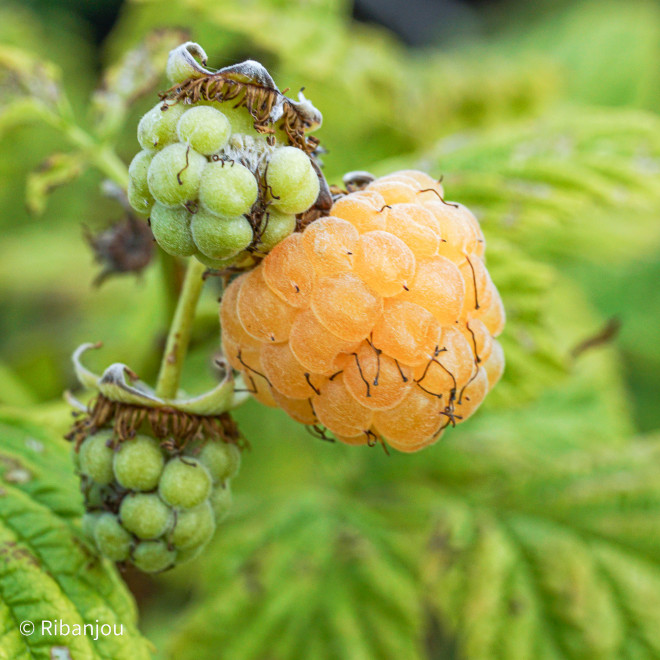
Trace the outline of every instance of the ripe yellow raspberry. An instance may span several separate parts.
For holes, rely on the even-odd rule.
[[[241,373],[256,398],[267,405],[280,407],[301,424],[325,426],[338,440],[351,445],[371,444],[380,438],[399,451],[417,451],[435,442],[447,426],[458,424],[473,414],[504,371],[504,356],[497,338],[506,321],[502,302],[483,262],[485,241],[478,222],[466,207],[445,201],[442,186],[422,171],[401,171],[382,178],[336,200],[328,217],[320,218],[278,244],[256,269],[233,280],[224,294],[221,307],[223,349],[230,364]]]

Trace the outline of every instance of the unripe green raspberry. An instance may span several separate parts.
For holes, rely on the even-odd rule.
[[[253,239],[253,231],[250,222],[242,215],[230,217],[221,217],[200,209],[193,217],[191,223],[192,236],[195,244],[201,253],[212,259],[221,260],[234,256],[250,245]]]
[[[103,507],[104,496],[106,488],[98,483],[92,482],[84,492],[86,510],[97,509]]]
[[[81,473],[89,477],[98,484],[105,485],[110,483],[114,477],[112,469],[114,453],[113,448],[106,446],[113,436],[112,431],[108,430],[103,430],[87,438],[80,447],[79,454]]]
[[[121,504],[119,515],[122,524],[126,529],[142,539],[154,539],[163,535],[169,528],[173,521],[173,511],[154,493],[138,493],[125,496]]]
[[[176,564],[179,565],[190,561],[196,558],[201,554],[204,549],[204,545],[194,547],[177,551]]]
[[[171,208],[156,202],[151,211],[150,222],[153,235],[160,247],[169,254],[183,257],[193,255],[197,249],[194,243],[190,225],[191,221],[191,213],[184,207]]]
[[[203,447],[198,456],[199,461],[208,469],[214,483],[222,482],[224,480],[233,478],[237,473],[239,469],[241,461],[241,453],[237,446],[233,444],[221,442],[208,441]]]
[[[212,107],[221,111],[229,121],[232,134],[249,134],[254,135],[256,132],[254,128],[254,119],[244,106],[238,107],[234,107],[235,100],[222,103],[215,101],[208,101],[203,104],[208,104]]]
[[[132,537],[121,525],[116,516],[111,513],[107,512],[100,515],[96,523],[94,531],[94,538],[97,546],[101,554],[110,559],[116,561],[122,561],[128,558],[132,542]]]
[[[197,459],[190,457],[176,457],[169,460],[163,471],[159,484],[159,493],[162,499],[172,507],[181,508],[192,508],[200,504],[209,497],[212,485],[212,480],[208,471]]]
[[[72,459],[75,471],[78,473],[80,472],[80,456],[78,450],[77,452],[75,448],[72,448],[70,452],[71,458]]]
[[[310,208],[318,196],[320,188],[318,177],[307,154],[294,147],[282,147],[274,152],[268,163],[266,178],[270,193],[273,198],[273,206],[282,213],[300,213]]]
[[[141,570],[149,573],[162,571],[174,564],[176,559],[176,551],[168,549],[167,544],[163,541],[142,541],[138,543],[132,555],[132,560],[135,566]]]
[[[223,484],[225,485],[220,484],[214,488],[209,499],[215,515],[216,523],[219,523],[226,518],[230,510],[232,502],[232,496],[231,489],[228,483]]]
[[[165,148],[154,156],[148,171],[147,181],[149,189],[155,200],[166,206],[174,207],[196,198],[202,173],[207,165],[206,158],[188,146],[177,142]]]
[[[203,207],[210,212],[220,216],[235,216],[248,213],[258,196],[258,185],[255,177],[249,169],[240,164],[221,161],[209,163],[202,175],[199,190],[199,198]]]
[[[284,214],[270,207],[262,222],[262,230],[258,247],[264,251],[268,252],[279,243],[292,233],[296,227],[296,218],[294,214]]]
[[[215,518],[213,510],[208,500],[200,505],[192,509],[181,511],[177,513],[175,526],[168,540],[178,549],[187,549],[206,544],[211,538],[215,530]]]
[[[138,125],[138,140],[143,149],[151,151],[159,150],[168,145],[177,141],[176,127],[179,119],[188,107],[182,103],[171,104],[160,102],[143,116]]]
[[[222,112],[210,106],[200,106],[192,108],[183,114],[177,125],[177,134],[181,142],[189,144],[193,149],[207,156],[215,153],[221,149],[227,142],[231,133],[231,127],[228,119]]]
[[[232,135],[247,135],[265,141],[267,137],[258,133],[254,127],[255,120],[245,106],[234,107],[235,101],[232,100],[221,103],[216,101],[200,101],[200,104],[209,105],[219,110],[226,116],[230,123]],[[280,144],[289,144],[289,139],[285,131],[281,128],[275,127],[274,136]]]
[[[148,215],[150,210],[154,203],[154,199],[148,187],[147,178],[148,170],[154,155],[152,152],[144,150],[134,156],[129,167],[128,200],[132,207],[139,213],[143,215]]]
[[[132,208],[139,214],[143,216],[148,216],[154,203],[154,199],[150,192],[147,196],[138,191],[136,186],[132,179],[129,178],[127,190],[127,199]]]
[[[138,435],[134,438],[122,443],[114,458],[114,473],[117,480],[123,487],[131,490],[148,491],[157,487],[163,469],[164,457],[157,440],[143,435]]]
[[[234,265],[236,260],[239,257],[232,257],[225,259],[212,259],[200,252],[198,250],[195,254],[195,258],[210,269],[219,270],[223,270],[226,268]]]
[[[82,532],[85,537],[93,541],[95,537],[95,533],[96,525],[99,519],[102,514],[97,512],[90,513],[88,512],[83,515],[81,520]]]
[[[169,80],[174,84],[183,82],[190,78],[197,78],[204,74],[205,70],[200,66],[199,62],[206,63],[207,59],[207,55],[199,44],[192,42],[186,42],[174,50],[170,51],[166,67],[166,74]]]

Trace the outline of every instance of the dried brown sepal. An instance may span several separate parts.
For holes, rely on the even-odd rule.
[[[279,91],[265,68],[254,62],[248,61],[211,73],[188,79],[171,87],[159,95],[163,101],[196,103],[200,101],[214,101],[223,102],[236,100],[235,107],[245,107],[253,118],[255,130],[263,134],[275,134],[276,124],[284,131],[292,144],[310,154],[319,147],[319,139],[305,134],[320,124],[320,117],[310,111],[305,103],[292,101]]]
[[[172,451],[182,451],[189,443],[197,440],[204,441],[222,441],[233,444],[242,449],[248,448],[247,440],[241,435],[237,425],[229,413],[212,416],[198,415],[171,408],[152,408],[113,401],[99,394],[88,408],[88,412],[78,418],[65,438],[74,443],[76,452],[86,438],[103,428],[112,427],[115,445],[131,439],[138,433],[146,431],[162,441],[161,445]]]
[[[104,267],[94,280],[93,285],[100,286],[109,276],[125,273],[139,273],[150,263],[154,251],[152,234],[148,225],[131,214],[127,214],[126,218],[95,234],[88,227],[84,227],[85,238],[95,254],[95,260]]]

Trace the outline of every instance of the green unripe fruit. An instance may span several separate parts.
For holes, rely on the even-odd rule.
[[[253,231],[250,222],[242,215],[230,217],[221,217],[200,209],[193,217],[191,223],[192,236],[195,244],[201,253],[212,259],[221,260],[234,256],[250,245],[253,239]]]
[[[89,477],[98,484],[105,485],[110,483],[114,477],[112,469],[114,453],[113,449],[107,446],[113,435],[112,431],[106,430],[97,433],[87,438],[80,447],[79,454],[81,473]]]
[[[195,255],[195,258],[210,269],[218,270],[222,270],[230,266],[234,265],[236,257],[231,257],[227,259],[221,259],[219,260],[210,258],[198,251]]]
[[[177,133],[180,141],[188,144],[201,154],[210,155],[220,150],[227,142],[231,133],[230,122],[222,112],[210,106],[200,106],[192,108],[183,114],[177,123]]]
[[[79,452],[74,448],[72,448],[70,452],[71,457],[75,471],[78,472],[80,471],[80,459]]]
[[[172,507],[181,508],[192,508],[199,505],[207,499],[210,493],[212,485],[212,480],[208,471],[197,459],[190,457],[178,457],[170,459],[164,469],[159,484],[159,493],[162,499]]]
[[[214,214],[228,217],[241,215],[249,212],[258,195],[258,185],[255,177],[249,169],[240,164],[221,161],[209,163],[202,175],[199,190],[199,199],[204,208]]]
[[[127,198],[130,205],[136,212],[143,216],[148,216],[154,203],[154,199],[150,192],[146,195],[142,194],[137,188],[132,179],[129,179],[127,191]]]
[[[176,551],[168,549],[166,543],[162,541],[141,541],[136,547],[132,555],[132,560],[135,566],[141,570],[149,573],[161,571],[173,565],[176,559]]]
[[[190,225],[191,221],[191,215],[185,207],[170,208],[157,202],[153,206],[150,217],[151,230],[157,242],[162,249],[169,254],[183,257],[193,255],[197,250],[194,243]]]
[[[216,101],[205,102],[222,112],[228,120],[230,124],[232,134],[248,134],[255,135],[256,131],[254,128],[254,119],[245,106],[237,107],[233,107],[235,101],[231,101],[220,103]]]
[[[132,537],[121,525],[116,516],[109,512],[100,514],[94,529],[94,539],[101,554],[110,559],[117,561],[122,561],[128,558],[132,542]]]
[[[84,491],[85,499],[85,505],[88,510],[101,508],[103,504],[105,487],[93,481],[90,486]]]
[[[232,502],[231,488],[227,482],[223,485],[219,485],[213,489],[209,500],[215,515],[216,523],[219,523],[226,518],[230,510]]]
[[[276,245],[290,235],[296,229],[296,218],[294,214],[283,214],[271,207],[268,211],[262,222],[262,230],[258,246],[263,250],[267,252],[271,250]]]
[[[164,456],[157,441],[149,436],[138,435],[134,438],[122,443],[119,450],[114,457],[114,474],[120,485],[130,490],[147,491],[154,489],[158,485],[164,463]]]
[[[188,549],[182,550],[178,550],[176,560],[177,565],[183,564],[196,558],[201,554],[205,546],[201,545],[202,546],[193,547]]]
[[[136,493],[125,496],[120,507],[119,516],[122,524],[126,529],[142,539],[154,539],[163,535],[169,528],[173,521],[173,514],[171,509],[155,494]]]
[[[206,158],[188,146],[177,142],[165,148],[154,156],[148,171],[147,181],[149,189],[155,200],[166,206],[175,207],[196,198],[202,174],[207,164]]]
[[[180,83],[190,78],[198,78],[206,73],[205,69],[200,64],[200,62],[205,64],[207,60],[207,56],[205,52],[199,44],[189,41],[170,51],[166,67],[166,73],[169,80],[173,83]]]
[[[151,195],[148,188],[147,177],[149,167],[155,154],[144,149],[136,154],[130,164],[128,169],[129,177],[133,182],[139,192],[145,195]]]
[[[214,483],[221,482],[234,477],[237,473],[239,469],[241,460],[241,453],[237,446],[233,444],[221,442],[208,441],[203,447],[198,455],[198,459],[208,470]]]
[[[154,154],[148,151],[143,150],[134,157],[129,167],[128,200],[132,207],[140,214],[147,215],[154,203],[154,199],[149,190],[147,180],[148,170]]]
[[[95,533],[96,525],[99,519],[102,514],[98,513],[85,513],[82,517],[81,523],[83,535],[88,539],[93,541],[95,537]]]
[[[182,103],[171,104],[160,102],[143,116],[138,125],[138,140],[143,149],[151,151],[158,150],[177,141],[176,127],[179,119],[188,107]]]
[[[177,549],[187,549],[206,544],[211,538],[215,530],[215,517],[211,505],[208,500],[196,508],[183,511],[177,513],[175,526],[169,538],[170,543],[174,545]]]
[[[301,150],[294,147],[282,147],[274,152],[268,163],[266,175],[269,192],[273,198],[273,206],[282,213],[301,213],[310,208],[318,196],[320,188],[319,180],[308,155]]]

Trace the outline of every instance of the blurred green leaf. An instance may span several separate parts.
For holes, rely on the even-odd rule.
[[[106,69],[100,87],[92,96],[92,101],[97,133],[104,138],[111,137],[122,128],[129,108],[142,96],[153,91],[158,82],[163,79],[164,67],[169,51],[187,40],[187,32],[179,29],[162,29],[149,33],[139,45],[123,54],[119,61]]]
[[[214,563],[207,580],[222,587],[209,593],[178,630],[170,647],[170,657],[179,659],[226,658],[237,660],[268,657],[277,660],[300,658],[334,658],[368,660],[399,658],[422,658],[420,640],[421,613],[417,597],[414,574],[403,556],[404,536],[385,532],[381,517],[360,504],[329,493],[308,492],[295,501],[288,499],[270,503],[258,502],[224,530],[214,550],[222,560]],[[223,620],[223,626],[214,626],[211,621]]]
[[[648,438],[619,449],[553,451],[552,446],[544,446],[542,454],[533,443],[518,444],[477,441],[461,443],[461,470],[452,455],[458,448],[450,449],[444,463],[435,463],[431,478],[452,494],[435,511],[424,560],[426,582],[436,614],[449,623],[457,636],[461,658],[622,658],[625,647],[635,644],[639,649],[638,659],[655,658],[660,652],[660,610],[657,606],[660,583],[660,491],[656,477],[660,462],[660,440]],[[420,502],[435,499],[435,490],[410,495]]]
[[[415,469],[401,474],[401,456],[375,481],[359,470],[340,493],[328,481],[266,501],[262,492],[239,502],[239,512],[192,571],[197,593],[196,602],[174,635],[168,658],[271,658],[278,660],[300,657],[301,648],[309,658],[432,658],[425,649],[456,645],[456,656],[468,660],[548,658],[623,658],[628,647],[639,647],[639,660],[655,658],[660,651],[660,607],[660,489],[656,477],[660,464],[660,438],[644,438],[625,446],[585,450],[547,440],[538,445],[531,439],[467,434],[458,442],[444,442],[433,449],[436,461],[414,460]]]
[[[660,110],[660,72],[657,62],[660,45],[660,9],[657,3],[646,0],[630,0],[624,4],[615,0],[588,0],[569,3],[551,3],[547,10],[532,25],[516,26],[516,33],[497,42],[509,56],[521,57],[521,51],[551,58],[558,65],[566,95],[583,103],[613,106],[624,106]]]
[[[65,102],[60,84],[61,73],[57,67],[51,63],[43,60],[22,49],[0,44],[0,93],[3,99],[3,105],[0,115],[0,131],[5,132],[17,125],[38,118],[48,121],[56,121],[57,114],[64,108]]]
[[[634,397],[635,419],[639,430],[649,431],[660,427],[660,408],[657,404],[660,387],[660,352],[658,348],[657,324],[651,320],[660,318],[660,298],[657,293],[660,276],[660,252],[638,259],[622,268],[612,269],[607,262],[598,265],[574,264],[571,269],[571,276],[587,290],[602,314],[621,319],[621,329],[617,344],[621,351],[629,387]]]
[[[46,207],[48,195],[56,188],[72,182],[82,174],[85,163],[85,156],[81,153],[54,153],[45,160],[39,167],[28,176],[26,184],[26,202],[29,210],[34,214],[41,215]]]
[[[150,658],[149,645],[137,631],[135,606],[113,567],[93,554],[81,539],[76,523],[83,510],[77,482],[72,470],[68,445],[43,428],[9,413],[0,412],[0,539],[0,583],[2,587],[2,601],[0,605],[0,629],[2,657],[9,659],[28,657],[50,659],[58,652],[68,652],[70,657],[108,660]],[[41,621],[61,621],[71,626],[90,624],[95,631],[96,625],[108,624],[123,634],[97,635],[42,634]],[[18,623],[26,620],[33,622],[36,630],[32,635],[21,635]]]
[[[10,405],[25,406],[36,403],[35,396],[30,390],[13,371],[2,362],[0,362],[0,403]]]
[[[657,245],[660,238],[660,227],[657,222],[657,208],[660,201],[660,119],[649,113],[626,110],[582,109],[569,115],[556,113],[523,125],[499,126],[496,130],[461,134],[443,140],[426,156],[419,161],[421,167],[439,175],[444,172],[447,198],[460,200],[475,212],[486,232],[514,243],[534,258],[562,258],[622,261]],[[379,172],[402,166],[400,161],[388,161],[377,168]]]

